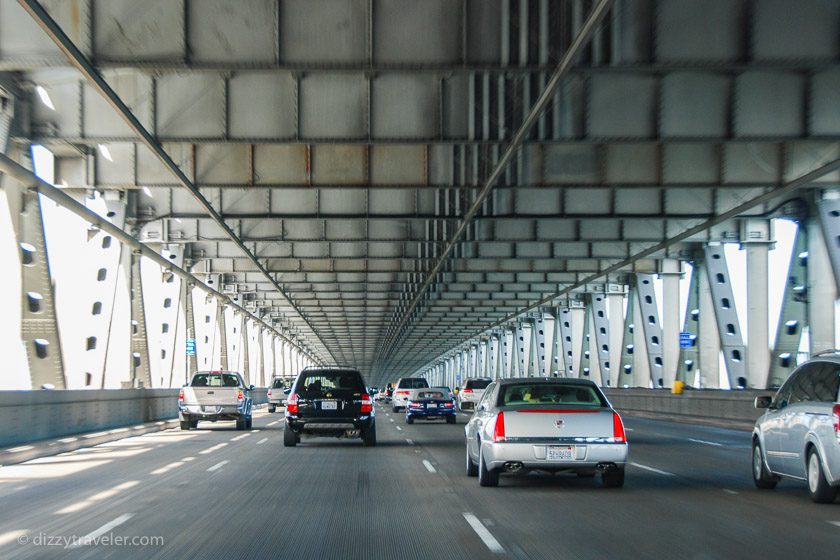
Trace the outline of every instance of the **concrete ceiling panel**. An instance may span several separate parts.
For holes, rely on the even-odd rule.
[[[130,61],[138,59],[148,61],[182,61],[186,55],[186,39],[184,33],[184,16],[185,12],[183,0],[145,0],[141,3],[134,0],[111,0],[104,2],[92,2],[93,16],[96,23],[93,27],[95,55],[97,61]]]
[[[409,184],[420,185],[427,183],[427,173],[426,168],[428,159],[426,145],[378,145],[371,148],[371,167],[370,171],[372,184]]]
[[[275,63],[278,57],[278,3],[274,0],[203,0],[188,3],[188,22],[190,57],[193,61],[214,63],[235,61]]]
[[[165,74],[156,80],[157,135],[172,138],[217,138],[225,135],[225,84],[222,77],[213,73],[190,72],[181,74]]]
[[[792,9],[792,3],[786,0],[763,0],[755,3],[753,14],[753,32],[752,53],[756,60],[799,60],[807,58],[815,58],[829,60],[836,59],[840,51],[840,3],[833,0],[821,0],[799,1],[795,3],[796,9]]]
[[[438,135],[438,124],[439,100],[438,96],[439,80],[434,74],[383,74],[372,80],[372,135],[377,138],[430,138]]]
[[[249,181],[249,174],[251,169],[249,146],[242,144],[198,144],[196,148],[195,156],[196,166],[196,180],[202,184],[223,184],[246,185]]]
[[[665,62],[688,61],[734,61],[742,58],[743,51],[747,1],[739,0],[670,0],[656,3],[655,55],[657,60]]]
[[[645,138],[653,136],[655,128],[657,78],[650,76],[627,74],[603,74],[591,76],[590,83],[588,110],[588,135],[600,138]]]
[[[665,137],[726,137],[728,131],[729,103],[731,80],[728,76],[709,73],[699,73],[677,72],[664,76],[662,80],[662,106],[660,118],[660,134]]]
[[[803,108],[805,89],[805,82],[802,75],[790,72],[747,72],[736,78],[733,131],[736,136],[785,136],[798,137],[804,133]]]
[[[318,63],[327,61],[338,64],[363,63],[367,58],[367,0],[340,1],[330,0],[285,0],[280,3],[280,58],[284,64]]]
[[[280,72],[245,72],[233,74],[229,82],[229,126],[231,136],[237,138],[293,138],[297,133],[296,110],[296,81],[290,73]]]
[[[307,146],[298,144],[285,145],[279,144],[257,144],[254,148],[254,179],[256,184],[306,184],[309,180],[308,150]]]
[[[310,74],[301,79],[299,100],[300,112],[300,134],[306,138],[361,138],[367,136],[368,82],[364,76],[351,74]]]
[[[360,145],[343,145],[321,144],[313,147],[311,166],[313,184],[364,184],[367,180],[368,154],[367,147]]]
[[[651,184],[659,182],[659,149],[657,144],[610,144],[605,149],[605,175],[608,183],[625,184]]]
[[[314,189],[282,189],[275,193],[271,198],[271,212],[282,214],[299,214],[312,215],[318,213],[318,191]]]
[[[373,39],[374,57],[375,62],[396,64],[413,62],[418,63],[455,63],[461,60],[461,42],[462,10],[461,3],[448,0],[426,0],[420,3],[413,0],[376,0],[373,4],[373,23],[374,35]]]

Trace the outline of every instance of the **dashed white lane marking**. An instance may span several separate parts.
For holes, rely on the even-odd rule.
[[[394,420],[392,417],[390,420],[389,418],[390,422],[392,422],[393,424]]]
[[[434,466],[427,460],[422,460],[423,464],[427,470],[431,473],[435,473],[437,472]]]
[[[248,433],[246,433],[235,437],[230,440],[232,441],[238,441],[245,438],[250,436],[252,434]]]
[[[212,466],[207,469],[206,468],[207,472],[211,472],[215,471],[219,469],[228,463],[229,463],[229,460],[225,460]]]
[[[496,554],[502,554],[506,551],[479,519],[473,514],[469,512],[463,512],[463,516],[475,532],[488,548],[492,552]]]
[[[110,531],[116,527],[124,523],[135,515],[132,513],[127,513],[120,516],[92,532],[68,544],[64,549],[73,549],[87,544]]]
[[[740,493],[738,492],[733,490],[727,489],[723,489],[723,492],[732,495],[737,495]]]
[[[402,428],[400,426],[396,426],[396,428],[398,431],[402,431]]]
[[[665,476],[676,476],[675,474],[662,470],[644,465],[633,462],[629,465],[658,474]]]
[[[216,445],[209,448],[203,450],[198,453],[202,454],[207,454],[211,453],[228,445],[228,443],[221,443]]]
[[[840,521],[828,521],[828,523],[834,525],[838,527],[840,527]]]
[[[721,447],[723,447],[723,444],[716,442],[710,441],[691,438],[688,438],[689,441],[706,445]]]
[[[410,445],[414,445],[414,441],[412,439],[406,438],[406,442]]]
[[[269,438],[264,438],[257,442],[257,446],[258,445],[265,443],[268,439]]]
[[[276,421],[271,422],[266,425],[268,426],[272,426],[277,424],[280,423],[280,420],[276,420]]]

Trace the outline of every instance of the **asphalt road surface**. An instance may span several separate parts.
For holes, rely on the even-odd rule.
[[[477,479],[465,477],[463,431],[467,416],[459,415],[458,426],[421,422],[406,426],[403,416],[377,406],[378,447],[365,449],[358,440],[314,439],[293,448],[282,447],[283,414],[256,412],[252,432],[236,432],[232,423],[203,423],[194,431],[167,430],[16,465],[0,467],[0,559],[29,558],[119,558],[215,559],[262,558],[321,559],[381,558],[386,559],[530,558],[534,559],[711,558],[837,558],[840,553],[840,501],[830,505],[812,504],[802,483],[782,482],[775,491],[757,491],[750,480],[749,433],[627,417],[631,460],[624,489],[603,489],[599,480],[563,475],[504,476],[498,488],[479,488]]]

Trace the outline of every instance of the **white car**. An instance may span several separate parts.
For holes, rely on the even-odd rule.
[[[419,389],[430,388],[426,378],[408,377],[399,379],[394,389],[392,400],[392,412],[396,413],[406,408],[412,389]]]
[[[492,379],[486,378],[475,378],[467,380],[464,386],[458,393],[458,407],[460,411],[474,410],[476,405],[481,399],[487,386],[492,382]]]
[[[628,453],[628,446],[623,422],[596,384],[586,380],[550,378],[515,378],[500,380],[489,385],[465,429],[466,443],[466,471],[468,476],[478,476],[480,486],[498,486],[501,473],[517,474],[531,471],[572,472],[581,477],[593,477],[597,472],[601,474],[604,486],[614,488],[623,487]]]

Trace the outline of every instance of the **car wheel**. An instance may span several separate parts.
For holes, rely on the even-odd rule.
[[[623,487],[625,478],[625,469],[621,468],[618,468],[602,473],[602,482],[605,488],[619,488]]]
[[[466,447],[466,473],[468,477],[476,477],[478,474],[478,468],[476,464],[472,460],[469,453],[468,444],[464,447]]]
[[[818,452],[813,447],[809,452],[807,460],[807,479],[809,492],[813,501],[817,503],[832,503],[835,499],[838,492],[838,488],[830,486],[826,479],[822,469],[822,464]]]
[[[398,413],[400,410],[400,408],[396,406],[393,406],[392,409],[392,413]]]
[[[362,433],[362,438],[364,446],[369,447],[376,446],[376,433],[375,424],[370,427]]]
[[[249,417],[246,422],[246,426],[244,427],[248,430],[251,430],[253,422],[252,417]]]
[[[594,478],[596,473],[593,471],[579,471],[576,473],[578,478],[589,479]]]
[[[246,426],[246,421],[244,420],[237,420],[236,423],[236,430],[241,431],[245,430]]]
[[[483,452],[479,450],[479,470],[478,474],[480,487],[496,487],[499,483],[499,470],[488,470],[483,456]]]
[[[413,424],[414,422],[414,418],[409,416],[407,416],[406,419],[406,423],[409,424]]]
[[[294,447],[298,443],[298,439],[297,435],[290,427],[286,426],[284,433],[284,447]]]
[[[180,421],[180,429],[183,430],[189,430],[191,427],[191,422],[189,421]]]
[[[453,415],[446,417],[446,422],[449,424],[455,424],[456,422],[456,417]]]
[[[190,428],[192,429],[196,429],[198,426],[198,420],[191,420],[190,423]]]
[[[276,410],[276,405],[269,405],[268,410],[269,413],[274,413]]]
[[[754,483],[757,488],[764,489],[775,489],[779,479],[770,473],[766,469],[760,444],[757,439],[753,442],[752,459],[752,471]]]

